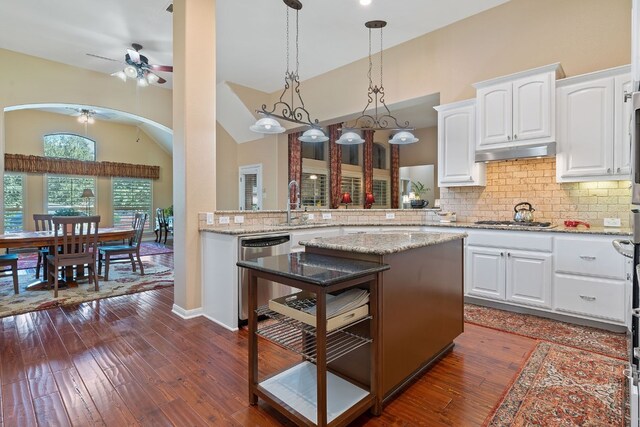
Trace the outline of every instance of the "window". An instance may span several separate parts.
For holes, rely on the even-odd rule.
[[[317,160],[325,160],[325,150],[326,144],[322,142],[301,142],[302,158]]]
[[[372,156],[373,158],[373,168],[380,169],[387,169],[386,148],[383,144],[378,143],[374,143],[373,146]]]
[[[343,175],[341,179],[341,193],[349,192],[352,200],[352,204],[357,206],[362,205],[361,200],[362,178],[359,176],[347,176]]]
[[[147,222],[145,224],[145,229],[149,230],[151,226],[152,210],[152,181],[148,179],[122,178],[112,178],[113,227],[117,228],[130,228],[135,214],[139,212],[148,214]]]
[[[328,182],[326,171],[325,173],[313,173],[303,172],[302,176],[301,197],[301,207],[327,207],[327,198],[328,190],[327,186]],[[316,177],[316,179],[312,179],[312,175]]]
[[[24,224],[24,174],[5,173],[4,178],[4,233],[19,232],[23,230]]]
[[[95,161],[95,141],[78,135],[72,134],[58,133],[60,134],[50,134],[44,136],[44,153],[45,157],[50,157],[70,159],[86,161]]]
[[[96,196],[96,179],[93,177],[83,177],[63,175],[50,175],[46,177],[46,209],[49,214],[54,214],[58,211],[63,210],[72,210],[92,215],[95,211],[95,201],[96,197],[86,199],[82,198],[82,194],[85,189],[90,189]]]
[[[345,164],[354,165],[359,166],[359,154],[358,145],[342,145],[342,163]]]
[[[373,195],[375,200],[374,207],[389,207],[390,205],[388,197],[388,190],[389,184],[388,180],[384,179],[373,179]]]

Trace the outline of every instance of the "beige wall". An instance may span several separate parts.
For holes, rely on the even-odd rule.
[[[216,194],[216,206],[218,210],[233,210],[238,209],[239,205],[238,154],[238,145],[235,140],[231,137],[219,123],[217,123],[216,130],[216,142],[217,146],[216,155],[216,180],[219,184]]]
[[[631,0],[512,0],[507,3],[392,48],[386,49],[384,64],[386,99],[388,105],[439,92],[442,104],[475,97],[472,83],[556,62],[561,62],[567,77],[630,63],[630,18]],[[362,84],[366,81],[367,63],[366,58],[303,82],[301,89],[305,103],[312,116],[326,123],[336,122],[336,118],[351,115],[360,111],[366,99]],[[436,164],[436,129],[419,130],[421,142],[402,148],[400,152],[401,165]],[[278,172],[276,189],[268,187],[270,179],[264,180],[267,194],[286,188],[286,137],[281,135],[278,139],[279,150],[277,156],[272,154],[265,162],[278,162],[273,166]],[[231,86],[251,111],[259,108],[263,98],[261,92],[238,86]],[[252,163],[253,150],[238,150],[238,164]],[[281,89],[271,94],[271,104],[280,96]],[[399,23],[390,22],[385,32],[393,31]],[[363,27],[362,37],[366,42],[366,32]],[[286,198],[286,191],[280,191],[281,196]],[[284,206],[280,200],[276,206]]]
[[[160,179],[153,181],[153,207],[167,207],[172,204],[172,157],[147,135],[135,126],[97,120],[94,124],[87,125],[87,137],[96,142],[96,160],[160,166]],[[21,110],[5,113],[5,151],[12,154],[43,155],[43,136],[50,133],[68,132],[85,136],[85,128],[75,117],[33,110]],[[41,174],[28,174],[26,182],[25,227],[28,231],[33,229],[33,221],[28,220],[35,213],[45,212],[45,177]],[[111,190],[111,178],[99,177],[97,181],[96,202],[97,212],[101,217],[101,225],[108,226],[113,224]],[[139,135],[140,141],[135,142]]]
[[[417,143],[400,146],[400,152],[399,156],[400,162],[400,166],[434,165],[434,183],[435,181],[434,194],[434,198],[440,198],[440,190],[437,186],[437,176],[438,172],[437,161],[437,127],[429,127],[431,128],[415,129],[414,135],[421,140]]]

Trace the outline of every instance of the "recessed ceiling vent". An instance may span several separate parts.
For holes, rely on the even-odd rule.
[[[165,10],[170,13],[173,13],[173,3],[170,3],[166,8]]]

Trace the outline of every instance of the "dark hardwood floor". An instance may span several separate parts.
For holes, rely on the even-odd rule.
[[[277,426],[292,425],[264,403],[252,408],[247,402],[247,330],[232,333],[203,318],[184,320],[170,313],[173,302],[172,288],[88,302],[74,306],[29,313],[0,319],[0,427],[41,425],[176,426],[214,425],[227,426]],[[467,324],[464,334],[457,339],[454,350],[385,408],[381,417],[362,416],[354,424],[360,426],[480,426],[506,390],[535,345],[535,340]],[[260,364],[265,373],[287,366],[299,359],[273,345],[261,342]],[[151,256],[154,261],[173,266],[172,255]]]

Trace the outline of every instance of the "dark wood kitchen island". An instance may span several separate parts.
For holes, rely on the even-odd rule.
[[[306,252],[354,259],[374,261],[389,265],[390,269],[384,272],[380,283],[381,335],[378,351],[380,355],[381,393],[385,403],[454,347],[453,340],[463,332],[463,272],[464,234],[411,232],[407,233],[369,233],[316,239],[301,242]],[[363,347],[328,365],[332,371],[342,373],[367,385],[371,367],[366,361],[368,349]]]

